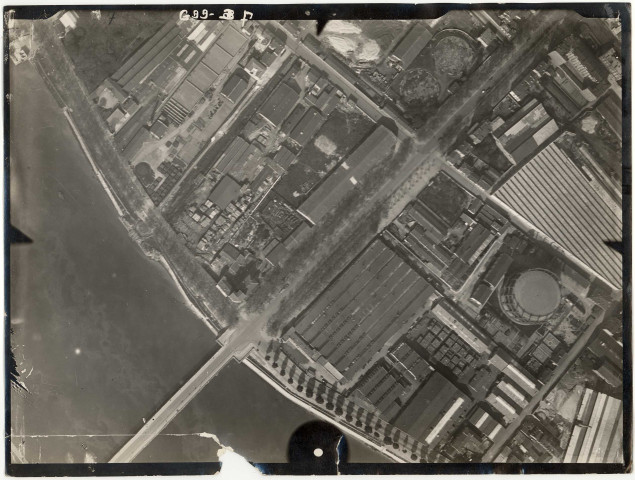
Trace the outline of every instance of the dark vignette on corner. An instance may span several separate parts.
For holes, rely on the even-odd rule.
[[[623,129],[622,161],[623,195],[622,213],[624,242],[623,267],[623,336],[628,339],[632,337],[631,272],[632,248],[631,225],[631,185],[630,181],[632,144],[630,134],[632,122],[631,111],[631,16],[629,3],[612,3],[460,4],[456,3],[415,5],[411,4],[343,4],[325,5],[307,4],[285,5],[248,5],[227,3],[227,7],[236,11],[249,10],[259,19],[317,20],[320,31],[330,19],[433,19],[453,10],[489,9],[494,10],[534,9],[547,10],[563,9],[577,12],[582,16],[594,18],[619,16],[622,20],[622,33],[623,85],[622,89]],[[5,264],[4,268],[5,320],[4,328],[5,364],[5,454],[6,474],[14,476],[78,476],[207,475],[217,473],[221,467],[220,462],[103,464],[12,464],[10,449],[11,416],[10,347],[10,272],[9,139],[10,105],[8,94],[10,90],[8,32],[4,29],[4,107],[3,111],[4,127],[4,252]],[[388,464],[339,464],[339,473],[346,474],[541,474],[623,473],[632,471],[632,346],[629,340],[625,345],[623,359],[623,381],[624,423],[623,442],[624,464]],[[63,9],[85,10],[98,8],[104,10],[192,10],[203,5],[190,4],[186,5],[103,5],[5,6],[3,10],[3,23],[11,10],[15,19],[46,19]],[[293,475],[316,474],[297,465],[285,463],[262,463],[254,465],[264,474]]]

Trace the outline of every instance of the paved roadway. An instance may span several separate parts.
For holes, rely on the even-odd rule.
[[[559,363],[547,382],[541,387],[537,393],[514,421],[507,426],[484,455],[481,461],[484,463],[489,463],[493,462],[499,452],[510,439],[522,423],[526,416],[531,414],[538,404],[562,376],[583,350],[598,326],[604,320],[604,315],[600,315],[595,320],[579,338],[571,349],[563,358]]]
[[[528,41],[516,46],[513,52],[509,54],[507,60],[489,75],[474,91],[455,112],[450,115],[433,130],[426,132],[426,138],[415,140],[415,150],[397,173],[378,190],[372,198],[373,201],[382,201],[394,192],[415,173],[418,168],[425,164],[432,163],[437,156],[442,154],[439,141],[447,131],[460,124],[465,117],[471,115],[481,100],[486,96],[493,86],[501,82],[514,82],[513,77],[523,74],[524,68],[515,68],[524,56],[532,54],[541,42],[545,40],[544,30],[534,31]],[[545,25],[552,26],[562,18],[563,12],[553,11],[545,20]],[[339,75],[336,71],[319,57],[303,46],[302,56],[305,50],[321,61],[332,74]],[[398,118],[391,117],[396,122]],[[375,105],[376,110],[381,110]],[[414,197],[417,192],[412,192]]]
[[[261,334],[266,326],[268,318],[263,316],[258,318],[255,323],[242,321],[223,346],[142,428],[109,462],[114,463],[130,462],[145,448],[221,369],[238,352],[243,352],[262,338]],[[385,199],[410,178],[416,169],[433,159],[440,151],[437,139],[447,130],[458,124],[461,119],[472,112],[480,99],[484,96],[486,88],[518,72],[512,68],[522,56],[528,54],[540,39],[544,32],[533,32],[532,39],[517,48],[514,54],[503,64],[491,74],[459,108],[434,130],[430,132],[426,140],[416,142],[416,150],[403,165],[400,170],[373,195],[372,202]],[[292,48],[298,55],[327,71],[362,101],[368,103],[366,107],[375,111],[379,117],[387,116],[380,108],[322,59],[296,40],[293,36],[278,24],[277,26],[286,32]],[[393,118],[403,134],[412,137],[412,131],[398,118]],[[550,21],[556,22],[555,14]]]

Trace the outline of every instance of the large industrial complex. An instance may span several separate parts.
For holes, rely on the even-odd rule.
[[[622,260],[619,253],[607,246],[605,242],[622,238],[621,209],[616,205],[603,199],[595,190],[585,175],[558,146],[551,144],[539,153],[497,190],[495,195],[514,209],[572,253],[585,262],[615,287],[621,284]]]
[[[189,444],[182,422],[188,404],[226,367],[240,363],[285,399],[326,421],[392,463],[614,464],[617,471],[630,463],[623,430],[630,427],[624,367],[623,292],[622,116],[621,23],[612,19],[586,18],[565,10],[454,10],[434,20],[330,20],[317,31],[315,19],[263,20],[247,10],[224,14],[209,7],[216,16],[205,21],[190,11],[129,33],[128,45],[112,44],[109,68],[79,69],[64,82],[60,65],[80,65],[84,48],[76,36],[92,23],[105,29],[106,16],[58,16],[42,31],[33,62],[54,93],[127,231],[149,260],[159,262],[179,288],[175,295],[213,334],[213,354],[191,367],[192,376],[164,389],[137,432],[112,441],[109,462],[128,463],[162,441],[184,442],[173,451],[203,455]],[[219,435],[218,440],[229,447],[234,437]],[[158,437],[167,426],[181,433]],[[188,427],[204,433],[190,416]],[[23,61],[14,47],[12,61]]]

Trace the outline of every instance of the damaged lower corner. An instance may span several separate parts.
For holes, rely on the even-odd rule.
[[[221,466],[220,470],[217,474],[222,478],[234,479],[235,478],[247,479],[252,478],[260,478],[263,472],[250,463],[241,455],[235,452],[233,448],[220,442],[219,438],[215,434],[206,433],[200,435],[206,438],[212,438],[220,447],[217,452],[217,456]]]
[[[221,478],[233,479],[238,478],[244,479],[255,478],[261,478],[261,474],[264,473],[251,464],[242,456],[238,453],[234,452],[232,448],[221,444],[221,448],[219,449],[217,454],[221,467],[219,474]]]

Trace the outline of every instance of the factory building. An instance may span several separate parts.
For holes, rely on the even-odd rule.
[[[496,421],[490,414],[479,407],[474,412],[469,418],[469,422],[486,437],[493,442],[503,430],[503,425]]]
[[[605,240],[622,238],[622,226],[621,211],[617,211],[605,202],[592,187],[586,177],[562,149],[552,143],[545,148],[527,163],[496,191],[495,196],[589,266],[615,288],[622,286],[622,258],[620,254],[605,244]]]
[[[618,399],[587,388],[584,394],[577,413],[572,433],[565,454],[564,463],[623,463],[623,402]]]
[[[465,413],[471,403],[468,397],[455,387],[451,382],[438,372],[434,372],[430,378],[416,393],[405,408],[393,422],[396,426],[430,447],[434,447],[456,429],[460,423],[461,418]]]
[[[407,69],[414,60],[425,47],[432,38],[432,34],[424,24],[416,23],[414,27],[410,30],[393,51],[390,58],[400,63],[403,69]]]
[[[342,273],[301,315],[288,335],[294,335],[316,359],[321,358],[348,380],[352,380],[394,335],[420,315],[436,291],[407,264],[381,241],[376,240],[354,261]]]
[[[264,118],[275,126],[280,126],[291,110],[300,98],[299,93],[287,83],[284,82],[279,84],[265,102],[259,113],[264,117]]]

